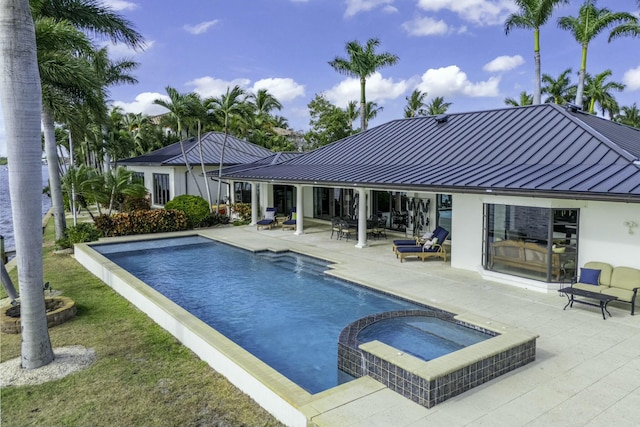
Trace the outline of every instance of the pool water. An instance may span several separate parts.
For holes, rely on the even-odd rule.
[[[333,278],[324,274],[327,262],[289,252],[282,254],[264,252],[256,254],[198,236],[182,238],[111,244],[103,244],[92,246],[99,252],[200,319],[309,392],[316,393],[333,387],[351,378],[337,369],[337,345],[340,332],[346,325],[368,315],[389,311],[421,309],[425,307]]]
[[[374,323],[358,332],[357,341],[361,343],[377,340],[404,352],[428,361],[463,348],[491,338],[488,334],[434,317],[416,316],[406,316],[386,319]]]

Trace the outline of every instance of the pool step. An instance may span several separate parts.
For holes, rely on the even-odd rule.
[[[287,253],[262,252],[257,254],[259,256],[269,260],[269,261],[289,270],[294,271],[304,272],[312,274],[323,274],[328,268],[328,262],[323,260],[318,259],[296,254]]]

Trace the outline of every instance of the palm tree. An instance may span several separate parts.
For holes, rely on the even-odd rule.
[[[557,79],[554,79],[550,74],[542,74],[542,80],[545,85],[542,88],[542,93],[550,95],[543,101],[546,103],[554,103],[560,105],[562,105],[572,100],[573,91],[575,91],[576,86],[571,84],[569,76],[572,72],[572,68],[568,68],[561,73]]]
[[[505,33],[508,35],[513,28],[532,29],[534,33],[534,51],[535,73],[535,84],[533,96],[533,104],[541,104],[541,69],[540,46],[540,27],[546,23],[551,16],[555,8],[561,4],[567,4],[569,0],[514,0],[519,11],[508,16],[505,22]]]
[[[617,122],[640,129],[640,109],[638,109],[637,104],[635,103],[630,106],[623,106],[620,113],[616,115],[615,120]]]
[[[206,105],[208,109],[212,109],[213,114],[222,120],[224,131],[224,138],[220,158],[218,176],[218,184],[216,213],[219,213],[221,194],[221,188],[222,170],[224,162],[224,156],[230,124],[231,120],[237,120],[242,121],[246,119],[249,109],[249,105],[245,102],[247,97],[243,89],[236,85],[232,88],[228,87],[225,94],[219,97],[209,99]]]
[[[614,27],[610,33],[609,41],[617,37],[628,34],[621,30],[630,26],[637,25],[637,18],[631,14],[626,12],[612,12],[606,8],[597,8],[595,4],[595,0],[586,0],[584,4],[580,7],[578,16],[561,17],[558,21],[558,25],[560,28],[571,32],[577,42],[581,45],[582,49],[581,65],[579,72],[579,78],[575,100],[575,104],[579,107],[583,107],[583,97],[584,91],[586,70],[588,46],[593,39],[602,32],[612,27]]]
[[[532,105],[533,101],[533,96],[529,94],[525,91],[524,91],[520,93],[520,97],[519,100],[509,97],[505,98],[504,103],[509,106],[515,106],[513,107]]]
[[[384,107],[380,106],[377,105],[377,103],[369,101],[366,105],[365,113],[366,121],[365,123],[367,127],[368,126],[368,122],[376,117],[377,117],[378,113],[382,112]]]
[[[427,105],[427,111],[429,115],[435,115],[444,114],[453,103],[448,102],[444,102],[444,97],[436,97]]]
[[[404,117],[409,118],[419,116],[423,116],[427,115],[427,111],[425,109],[425,99],[428,93],[423,92],[418,89],[415,89],[410,96],[405,97],[407,104],[404,110]]]
[[[269,115],[274,109],[280,111],[283,107],[281,103],[274,96],[269,93],[267,89],[259,89],[256,94],[252,94],[248,96],[248,100],[251,102],[255,110],[255,115]]]
[[[169,101],[165,101],[164,99],[156,99],[152,102],[169,110],[168,116],[176,120],[177,126],[177,132],[182,155],[185,165],[189,174],[195,183],[200,195],[202,195],[202,193],[197,180],[194,174],[191,166],[187,158],[184,146],[183,129],[183,125],[190,115],[193,101],[192,95],[186,94],[181,94],[174,88],[167,85],[166,90],[169,97]]]
[[[605,70],[604,72],[600,73],[593,77],[587,74],[584,93],[585,97],[588,101],[588,113],[595,114],[595,104],[598,103],[604,116],[605,111],[609,111],[611,118],[619,110],[617,102],[611,93],[613,91],[624,91],[625,85],[621,83],[612,81],[605,83],[606,79],[612,75],[612,70]]]
[[[366,79],[375,73],[378,69],[396,64],[399,59],[396,55],[387,52],[379,54],[375,54],[375,48],[380,45],[379,39],[373,38],[368,40],[364,47],[357,41],[351,41],[346,44],[347,59],[337,57],[328,63],[338,72],[349,76],[359,78],[361,90],[360,105],[361,131],[367,130],[366,109],[367,102],[365,89],[366,83]]]
[[[353,124],[360,114],[360,111],[358,106],[358,102],[354,100],[350,100],[352,101],[349,101],[345,110],[345,112],[351,125],[351,129],[353,130]]]
[[[40,80],[34,26],[29,4],[26,0],[0,2],[0,101],[3,107],[9,169],[9,182],[18,269],[18,279],[21,296],[21,323],[22,327],[21,366],[26,369],[35,369],[53,362],[54,356],[48,331],[44,295],[42,291],[43,281],[41,214],[40,209],[33,209],[41,204],[41,176],[32,172],[39,169],[41,164],[40,115],[42,109]]]

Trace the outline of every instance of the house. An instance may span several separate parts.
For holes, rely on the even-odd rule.
[[[357,247],[367,247],[366,218],[382,218],[390,229],[416,235],[440,225],[450,231],[451,267],[476,271],[488,279],[543,291],[557,289],[586,262],[594,260],[640,268],[640,130],[584,113],[572,106],[566,108],[553,104],[540,105],[395,120],[285,161],[223,171],[224,179],[251,183],[255,222],[257,206],[274,206],[275,188],[289,190],[298,212],[297,234],[304,233],[304,217],[327,219],[337,216],[351,218],[359,223]]]
[[[197,138],[191,138],[181,142],[188,162],[192,169],[195,180],[190,177],[185,164],[181,146],[179,142],[144,155],[119,161],[119,164],[134,172],[137,177],[142,180],[151,193],[151,202],[153,207],[161,207],[174,197],[184,194],[200,195],[209,201],[206,192],[205,179],[209,179],[209,187],[213,204],[217,203],[216,199],[218,194],[218,171],[225,137],[225,133],[215,132],[208,132],[201,136],[203,158],[207,177],[203,174],[202,170]],[[262,147],[234,137],[228,134],[224,154],[223,167],[254,162],[273,155],[272,151]],[[221,200],[225,201],[229,199],[230,193],[235,192],[241,195],[244,184],[238,182],[232,191],[225,181],[221,185]]]

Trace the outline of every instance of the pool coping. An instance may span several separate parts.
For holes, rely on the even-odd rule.
[[[363,377],[316,394],[311,394],[244,349],[93,249],[93,245],[99,244],[193,236],[200,236],[254,252],[265,251],[283,252],[266,247],[254,248],[219,239],[211,235],[194,231],[104,238],[97,242],[75,244],[75,257],[84,267],[146,314],[212,367],[286,425],[307,427],[313,418],[333,408],[327,406],[327,402],[333,402],[337,407],[385,387],[383,383],[372,384],[370,378]],[[528,337],[534,339],[538,336],[477,316],[462,313],[454,316],[457,320],[481,327],[499,334],[501,341],[487,346],[487,351],[499,351],[503,344]],[[340,261],[322,256],[331,263],[329,274],[346,281],[407,300],[415,301],[409,297],[358,282],[340,267]],[[427,362],[419,360],[420,364],[431,363],[431,369],[447,370],[461,358],[456,353]],[[364,345],[373,355],[391,357],[399,351],[374,340]],[[455,313],[450,307],[440,307],[434,303],[433,308]],[[299,250],[291,251],[316,258],[321,257]],[[472,350],[465,358],[474,358]],[[484,342],[490,342],[498,337],[494,337]]]

